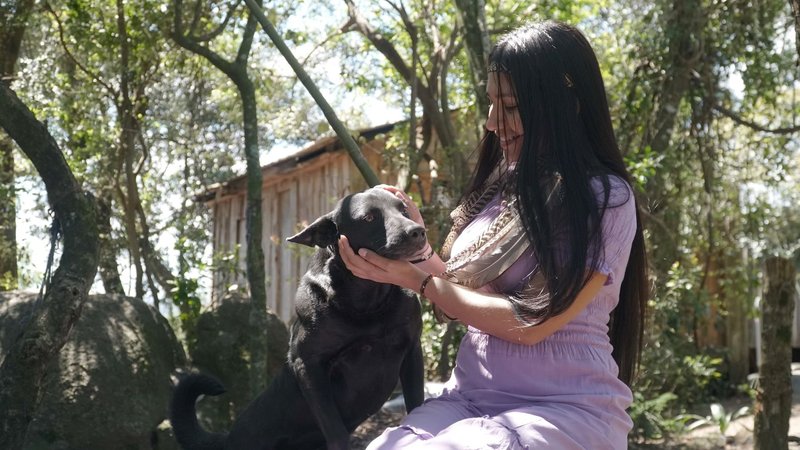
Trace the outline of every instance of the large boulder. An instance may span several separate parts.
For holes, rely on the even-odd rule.
[[[253,326],[250,322],[251,303],[249,299],[238,294],[232,294],[222,299],[216,307],[205,312],[198,318],[194,336],[195,340],[189,344],[189,353],[193,366],[200,371],[217,377],[226,388],[226,392],[218,397],[207,397],[198,403],[198,414],[201,424],[209,430],[218,431],[227,431],[238,414],[254,397],[250,391],[249,362],[250,358],[248,342],[254,338],[267,343],[267,381],[271,380],[286,362],[289,335],[287,327],[276,314],[269,313],[263,318],[264,322]]]
[[[112,295],[94,295],[89,298],[77,323],[59,356],[51,365],[44,383],[42,402],[31,425],[24,450],[99,449],[139,449],[166,448],[156,442],[157,428],[167,416],[172,387],[170,375],[179,367],[186,366],[186,357],[168,322],[156,310],[139,299]],[[30,316],[36,302],[36,294],[0,293],[0,355],[4,355]]]

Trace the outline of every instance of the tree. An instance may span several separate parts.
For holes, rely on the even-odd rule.
[[[762,343],[763,360],[759,369],[759,382],[755,404],[755,417],[754,432],[756,449],[773,450],[788,449],[789,420],[792,406],[791,348],[792,321],[796,296],[796,273],[793,263],[785,258],[771,257],[765,261],[765,271],[764,294],[762,298]]]
[[[38,403],[41,385],[48,364],[64,345],[72,327],[79,317],[97,269],[98,253],[94,203],[92,197],[84,192],[73,176],[58,146],[45,127],[5,84],[0,83],[0,125],[17,143],[34,164],[46,185],[49,203],[55,215],[55,220],[64,240],[63,252],[58,267],[48,285],[45,295],[0,365],[0,425],[0,448],[22,448],[26,431]]]
[[[228,76],[237,87],[242,104],[244,136],[244,150],[247,166],[247,204],[246,208],[247,274],[251,300],[251,324],[266,323],[258,318],[265,317],[267,307],[264,256],[262,245],[262,178],[259,154],[257,105],[254,85],[249,75],[247,66],[257,24],[256,18],[252,14],[247,12],[241,40],[234,61],[228,61],[205,44],[223,32],[231,19],[236,19],[237,10],[249,11],[245,7],[240,8],[240,2],[230,5],[220,24],[202,36],[203,29],[198,29],[198,24],[204,23],[203,11],[195,8],[188,28],[182,0],[173,0],[174,23],[172,36],[179,45],[192,52],[203,57]],[[251,390],[255,395],[262,390],[265,384],[266,370],[266,344],[254,340],[251,344]]]
[[[795,39],[795,43],[798,56],[800,56],[800,1],[796,0],[790,0],[792,15],[794,17]]]
[[[784,41],[785,2],[769,1],[752,8],[738,2],[720,4],[688,0],[614,5],[610,16],[624,20],[638,9],[640,19],[627,26],[615,26],[614,38],[629,47],[624,52],[605,54],[612,61],[610,92],[615,117],[622,117],[617,128],[620,144],[636,178],[647,230],[654,290],[652,326],[648,327],[650,344],[646,346],[644,367],[638,388],[650,399],[668,391],[677,392],[683,405],[706,400],[709,392],[698,389],[701,373],[715,374],[709,378],[720,389],[743,382],[748,370],[748,348],[747,321],[758,284],[758,270],[765,251],[764,223],[768,221],[773,228],[793,220],[773,207],[789,199],[773,192],[786,192],[794,165],[790,134],[797,132],[792,121],[798,110],[792,99],[794,64],[787,49],[774,44]],[[671,373],[659,363],[667,359],[677,361]],[[693,378],[680,375],[697,371]],[[784,235],[784,244],[793,237]]]
[[[68,5],[62,18],[61,13],[47,6],[58,27],[60,43],[68,59],[67,72],[72,78],[69,83],[78,84],[78,73],[101,89],[103,98],[111,102],[114,108],[113,115],[105,111],[100,106],[83,103],[63,105],[73,112],[85,108],[86,120],[97,120],[97,115],[110,116],[116,121],[116,130],[106,130],[117,133],[115,151],[101,153],[98,186],[101,208],[109,208],[115,200],[122,213],[126,247],[136,270],[135,295],[142,299],[145,294],[145,276],[154,302],[158,307],[159,297],[157,283],[166,293],[172,289],[174,276],[155,250],[151,241],[150,226],[142,202],[140,185],[146,165],[151,157],[150,150],[143,133],[142,124],[148,109],[148,90],[158,75],[163,41],[160,35],[149,28],[157,23],[154,3],[146,0],[137,5],[117,0],[113,2],[86,3],[74,2]],[[122,290],[115,261],[117,252],[108,236],[110,226],[104,222],[102,236],[104,245],[101,274],[104,284],[109,292],[118,292]],[[87,136],[81,133],[87,125],[77,122],[81,115],[71,114],[64,118],[78,151],[87,145]],[[81,102],[73,96],[69,100]],[[107,58],[109,50],[114,57]]]
[[[18,270],[17,265],[16,230],[15,194],[14,183],[15,178],[14,171],[13,143],[5,135],[0,135],[0,291],[15,289],[17,285]],[[22,40],[24,35],[28,17],[31,13],[34,5],[33,0],[21,0],[0,3],[0,83],[9,87],[14,77],[16,65]]]
[[[418,99],[422,106],[423,116],[423,126],[431,126],[435,131],[437,140],[452,159],[451,170],[454,184],[458,190],[465,183],[467,174],[466,162],[461,152],[457,150],[458,145],[457,135],[453,122],[448,94],[448,83],[447,78],[453,58],[462,47],[460,27],[457,23],[447,23],[448,16],[435,9],[435,5],[424,3],[420,7],[417,17],[412,17],[403,4],[389,3],[399,16],[402,32],[410,37],[412,45],[412,55],[403,56],[387,34],[371,24],[352,0],[344,0],[348,10],[349,22],[341,29],[359,33],[367,39],[377,51],[381,53],[403,82],[410,86],[413,94],[411,111],[415,109],[414,99]],[[409,155],[409,167],[412,172],[416,172],[416,163],[423,158],[430,160],[432,155],[427,154],[430,143],[430,133],[422,132],[425,137],[422,147],[414,154]],[[417,41],[425,45],[426,49],[417,49]],[[409,146],[416,150],[416,142],[410,142]],[[423,24],[421,34],[418,30],[418,22]]]
[[[477,112],[476,116],[481,123],[488,113],[488,97],[486,93],[486,87],[488,74],[487,69],[487,64],[490,48],[489,36],[486,22],[485,11],[486,7],[485,0],[455,0],[459,13],[460,21],[464,31],[465,48],[468,56],[471,80],[474,91]]]
[[[371,188],[379,183],[377,176],[371,168],[361,152],[360,148],[346,127],[337,116],[314,82],[310,77],[264,14],[259,5],[253,0],[246,0],[248,7],[284,58],[289,64],[311,95],[328,120],[329,124],[334,130],[354,163],[367,183]]]

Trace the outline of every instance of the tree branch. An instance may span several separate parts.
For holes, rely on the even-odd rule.
[[[0,366],[0,441],[0,448],[22,448],[28,426],[36,411],[43,381],[49,364],[65,344],[72,328],[80,316],[97,269],[98,261],[98,233],[95,216],[95,206],[92,197],[84,193],[71,171],[59,147],[47,129],[6,84],[0,83],[0,125],[30,159],[44,181],[50,205],[60,226],[64,241],[62,256],[52,279],[49,283],[40,308],[33,311],[30,322],[14,341]]]
[[[356,30],[367,38],[373,45],[389,62],[406,82],[411,86],[414,82],[414,76],[411,69],[393,45],[385,38],[367,23],[356,7],[352,0],[344,0],[348,8],[348,13],[350,20],[344,29],[346,31]],[[417,77],[416,82],[418,97],[425,113],[433,123],[440,141],[444,147],[449,147],[454,144],[455,139],[446,122],[450,119],[440,109],[435,92],[439,84],[429,81],[427,84]]]
[[[734,112],[719,105],[714,105],[713,109],[732,120],[736,123],[750,128],[759,131],[774,134],[792,134],[800,131],[800,126],[776,128],[771,129],[742,118]]]
[[[99,75],[89,70],[87,67],[80,63],[70,50],[65,40],[63,25],[58,15],[52,8],[48,2],[44,2],[44,9],[50,13],[55,18],[59,33],[59,40],[63,49],[68,57],[73,61],[80,70],[100,85],[104,87],[110,97],[116,102],[119,94],[114,88],[104,82],[99,76]]]
[[[218,27],[203,35],[191,35],[190,38],[196,42],[208,42],[219,36],[225,29],[233,14],[242,2],[242,0],[236,0],[236,2],[231,5],[222,22]],[[193,34],[200,15],[199,12],[199,7],[204,3],[198,0],[197,5],[198,6],[195,11],[195,15],[192,26],[191,31]]]
[[[795,38],[796,50],[798,54],[798,57],[800,57],[800,0],[789,0],[791,6],[793,19],[794,19],[795,31]],[[795,64],[800,65],[800,59],[799,58]]]
[[[661,228],[664,234],[668,238],[670,242],[668,245],[674,248],[677,248],[677,241],[674,234],[674,231],[664,223],[661,219],[644,207],[642,203],[638,203],[642,206],[638,208],[641,215],[645,222],[650,222],[657,225]]]
[[[255,32],[257,28],[258,24],[257,20],[252,11],[247,7],[248,14],[248,18],[237,55],[236,60],[236,65],[240,70],[247,71],[247,63],[250,51],[251,50]],[[260,9],[263,3],[262,0],[254,0]]]
[[[188,50],[205,58],[216,67],[227,75],[232,77],[235,72],[234,65],[209,48],[199,44],[184,32],[182,16],[182,0],[174,0],[174,11],[172,37],[180,46]]]
[[[402,57],[393,45],[370,25],[360,13],[352,0],[344,0],[348,8],[348,13],[353,22],[347,31],[356,30],[366,37],[389,61],[395,68],[404,80],[410,83],[412,76],[411,70]]]

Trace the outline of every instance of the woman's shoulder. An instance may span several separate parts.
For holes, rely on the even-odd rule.
[[[590,177],[590,186],[598,202],[601,207],[613,208],[625,205],[634,204],[634,193],[632,188],[628,182],[617,174],[601,174]]]

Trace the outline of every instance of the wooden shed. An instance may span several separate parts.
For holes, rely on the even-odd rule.
[[[262,193],[263,231],[268,308],[288,323],[294,313],[293,302],[296,288],[314,250],[300,245],[287,243],[285,239],[330,210],[340,198],[349,193],[364,190],[368,186],[336,136],[321,139],[289,155],[268,163],[262,167],[263,183]],[[212,209],[213,225],[213,251],[216,259],[228,262],[215,269],[213,277],[212,299],[219,299],[228,289],[244,289],[247,285],[245,274],[246,238],[245,198],[246,194],[246,176],[240,176],[224,183],[210,187],[199,199]],[[359,131],[358,136],[362,152],[382,183],[393,184],[397,181],[390,178],[388,170],[383,170],[386,135],[395,128],[395,123]]]

